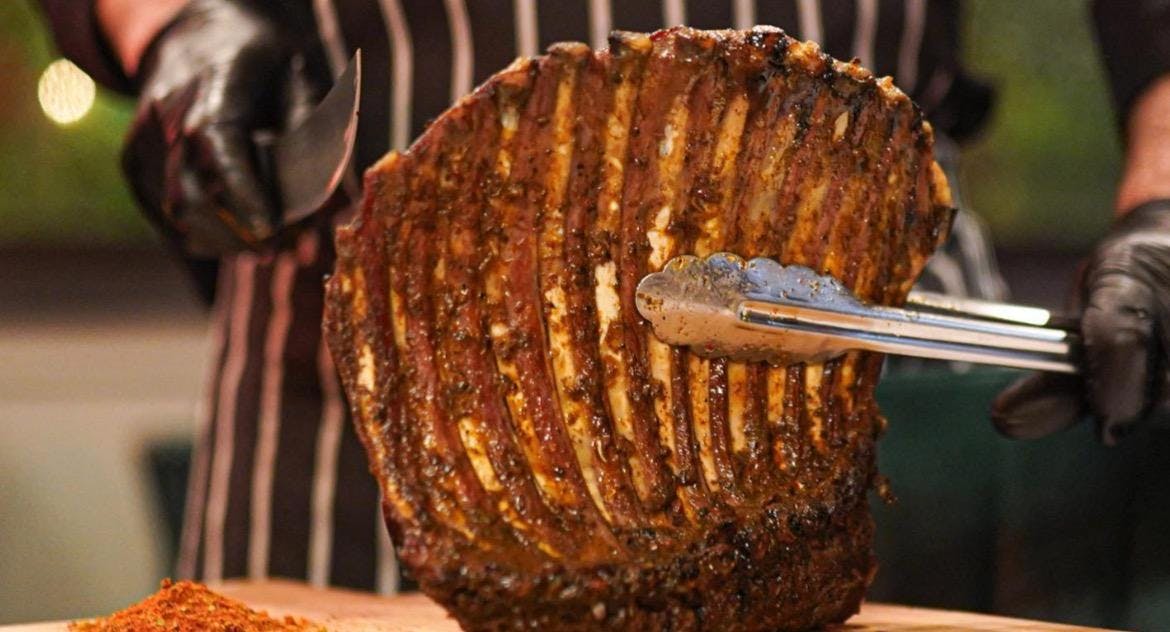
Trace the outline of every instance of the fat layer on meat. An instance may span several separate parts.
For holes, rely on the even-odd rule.
[[[856,611],[875,569],[866,497],[875,480],[874,447],[883,422],[873,397],[882,358],[855,352],[823,364],[780,367],[703,359],[657,341],[634,306],[637,281],[676,255],[731,251],[746,257],[765,256],[834,275],[864,300],[897,305],[946,231],[952,214],[946,183],[932,157],[930,129],[915,106],[889,82],[775,30],[702,31],[681,27],[648,34],[614,33],[607,51],[561,43],[536,59],[519,59],[439,117],[407,152],[389,154],[365,174],[365,198],[356,221],[338,232],[336,272],[327,284],[326,331],[401,559],[426,591],[469,629],[637,629],[800,630],[844,619]]]

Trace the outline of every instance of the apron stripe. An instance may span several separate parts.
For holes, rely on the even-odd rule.
[[[347,48],[341,30],[335,5],[329,0],[313,0],[313,8],[318,30],[333,76],[337,77],[342,73],[348,61]]]
[[[663,0],[662,6],[663,26],[668,27],[686,24],[686,8],[683,0]]]
[[[377,584],[376,589],[379,594],[390,595],[398,593],[401,587],[400,574],[397,558],[385,522],[380,503],[375,512],[375,526],[377,537]]]
[[[333,515],[337,478],[338,456],[345,415],[335,368],[323,338],[318,351],[318,369],[324,402],[316,442],[316,455],[311,492],[311,516],[308,565],[308,581],[312,586],[328,586],[333,542]]]
[[[733,24],[736,29],[745,29],[750,28],[755,25],[756,21],[754,0],[733,0]]]
[[[797,0],[797,10],[800,33],[800,38],[804,40],[810,40],[819,43],[823,43],[823,32],[819,0]]]
[[[853,56],[861,61],[862,65],[871,70],[874,66],[874,50],[878,19],[878,5],[877,0],[857,0],[856,10],[857,14],[855,24],[853,46]]]
[[[918,59],[924,33],[926,14],[926,7],[925,0],[905,0],[904,25],[900,42],[897,66],[896,81],[899,87],[907,94],[913,94],[918,78]]]
[[[391,47],[393,52],[391,98],[391,135],[389,140],[391,148],[400,151],[406,148],[412,137],[410,128],[413,72],[413,43],[400,2],[396,0],[380,0],[386,28],[390,35]]]
[[[612,18],[610,0],[590,0],[589,12],[590,44],[594,50],[600,50],[606,47],[608,43],[608,35],[612,27]]]
[[[535,0],[514,0],[514,5],[516,28],[516,51],[519,56],[531,57],[536,55],[539,47],[539,40],[537,16],[537,6]]]
[[[208,484],[208,471],[212,448],[211,444],[215,405],[219,390],[219,376],[225,363],[228,296],[234,287],[228,266],[222,266],[219,275],[219,290],[212,313],[211,342],[212,353],[209,358],[204,384],[204,396],[197,405],[198,435],[192,467],[189,477],[176,573],[179,578],[190,579],[197,577],[197,562],[203,531],[204,510]]]
[[[252,481],[259,430],[261,388],[264,365],[264,343],[272,313],[271,291],[274,268],[274,256],[255,256],[256,265],[252,280],[253,289],[248,314],[246,359],[236,395],[233,422],[234,431],[225,522],[223,532],[223,553],[222,578],[245,577],[248,573],[248,562],[253,488]]]
[[[318,258],[319,245],[329,239],[314,231],[304,233],[297,241],[294,253],[297,266],[292,282],[292,320],[289,327],[284,355],[284,378],[281,385],[281,409],[271,492],[271,538],[267,571],[272,576],[307,578],[311,517],[311,489],[316,450],[316,439],[324,401],[317,363],[317,357],[321,334],[321,280],[328,264]],[[367,502],[359,497],[352,502]]]
[[[272,303],[272,314],[269,320],[264,347],[264,363],[260,397],[259,432],[256,444],[252,480],[248,575],[254,580],[268,576],[272,510],[273,478],[282,411],[282,389],[284,374],[285,349],[292,320],[292,291],[296,265],[294,252],[284,252],[277,256],[271,285]]]
[[[251,253],[243,253],[230,263],[237,278],[232,293],[227,355],[221,376],[217,405],[214,450],[212,458],[206,519],[206,536],[202,576],[205,581],[216,582],[223,578],[224,534],[234,448],[236,404],[248,354],[248,327],[254,292],[254,285],[257,261]]]
[[[446,7],[450,29],[453,59],[451,79],[450,98],[453,103],[471,91],[474,72],[474,62],[473,55],[474,47],[467,9],[463,0],[445,0]]]

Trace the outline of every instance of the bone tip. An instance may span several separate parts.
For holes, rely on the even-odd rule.
[[[554,43],[547,48],[547,52],[550,56],[559,57],[565,57],[573,59],[580,59],[586,57],[591,54],[591,50],[589,46],[584,43],[575,41],[562,42]]]
[[[627,53],[640,54],[648,53],[652,49],[653,44],[650,36],[644,33],[631,32],[627,31],[612,31],[608,39],[609,45],[609,50],[615,55],[619,56]]]

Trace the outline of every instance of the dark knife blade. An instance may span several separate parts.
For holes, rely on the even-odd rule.
[[[361,53],[359,49],[354,55],[334,85],[318,105],[300,125],[276,138],[272,144],[271,153],[273,179],[277,188],[283,210],[281,220],[284,225],[292,225],[312,215],[323,207],[339,186],[344,178],[353,154],[357,134],[361,79]]]

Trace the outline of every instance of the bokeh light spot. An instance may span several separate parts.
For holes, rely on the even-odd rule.
[[[38,82],[38,100],[45,115],[55,123],[65,125],[78,121],[91,109],[95,98],[95,85],[93,80],[82,70],[66,59],[58,59],[50,64],[42,74]]]

